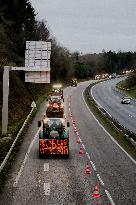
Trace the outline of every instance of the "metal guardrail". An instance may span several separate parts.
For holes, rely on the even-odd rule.
[[[14,148],[16,143],[20,136],[25,127],[28,122],[29,118],[30,120],[31,115],[33,112],[35,108],[36,107],[33,107],[30,112],[23,124],[19,132],[16,137],[9,150],[7,154],[6,155],[6,156],[0,166],[0,173],[1,173],[9,158]]]

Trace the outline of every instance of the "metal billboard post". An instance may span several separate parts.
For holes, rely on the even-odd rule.
[[[9,66],[4,66],[3,79],[3,100],[2,115],[2,133],[4,136],[7,132],[8,122],[8,104],[9,88],[9,72],[11,69],[11,67]]]

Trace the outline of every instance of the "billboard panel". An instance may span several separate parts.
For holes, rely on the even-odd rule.
[[[40,71],[42,72],[38,71],[34,71],[36,72],[25,72],[25,82],[38,83],[50,83],[50,71]]]
[[[39,72],[41,71],[30,72],[26,72],[25,75],[25,82],[42,83],[50,83],[50,64],[51,46],[51,42],[35,41],[26,41],[25,61],[25,67],[28,68],[36,69],[36,67],[45,68],[45,71]]]
[[[25,60],[25,67],[35,67],[36,65],[38,66],[45,67],[45,65],[50,66],[48,65],[50,65],[51,46],[51,42],[35,41],[27,41],[26,43]],[[45,60],[47,63],[47,64],[45,64]],[[40,59],[40,64],[39,62]],[[46,67],[49,68],[50,68],[50,67]]]

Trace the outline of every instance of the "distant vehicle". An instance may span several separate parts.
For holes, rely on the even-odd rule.
[[[95,75],[95,80],[100,80],[101,79],[101,75]]]
[[[94,79],[97,80],[105,79],[109,78],[109,74],[107,73],[102,73],[104,74],[99,74],[95,75]]]
[[[77,79],[75,78],[76,79],[72,79],[71,82],[71,86],[75,86],[76,88],[77,84]]]
[[[38,127],[41,127],[41,129],[39,133],[39,155],[40,159],[42,157],[46,158],[50,156],[56,156],[69,158],[69,133],[68,128],[70,125],[68,121],[66,126],[66,123],[64,119],[58,118],[44,118],[42,122],[40,121],[38,121]]]
[[[130,104],[130,98],[128,97],[122,97],[121,99],[121,103],[124,104]]]
[[[105,79],[109,78],[109,74],[107,73],[105,73],[101,75],[101,79]]]
[[[116,78],[117,74],[116,76],[116,73],[114,73],[110,75],[109,76],[110,79]]]

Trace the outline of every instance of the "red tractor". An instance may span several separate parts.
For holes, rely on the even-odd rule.
[[[52,101],[50,101],[47,108],[46,112],[46,116],[49,118],[63,118],[64,116],[64,107],[63,103],[59,100],[58,101],[56,100]]]

